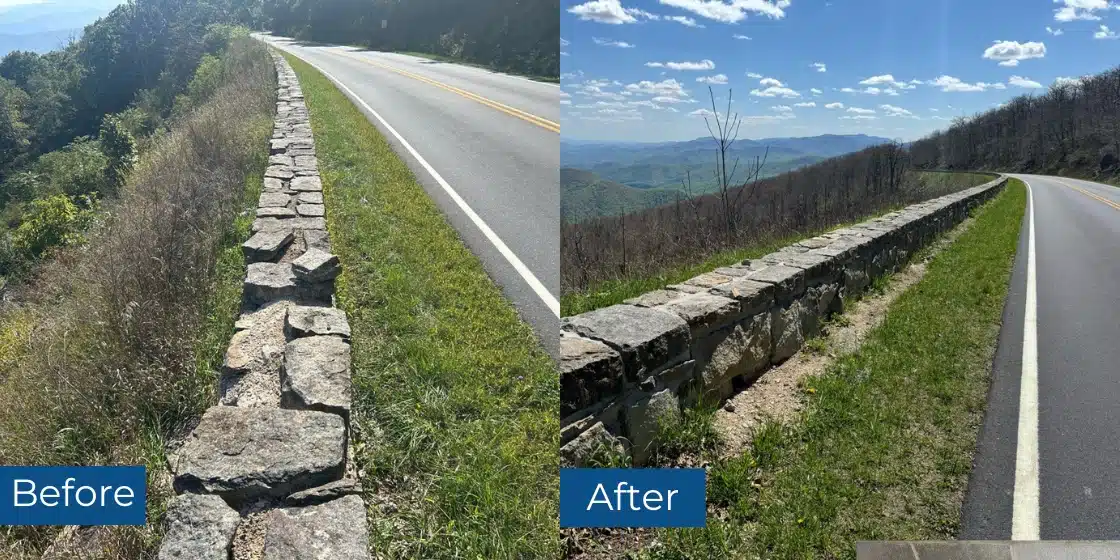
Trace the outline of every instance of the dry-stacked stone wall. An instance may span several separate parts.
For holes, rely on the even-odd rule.
[[[602,452],[630,457],[635,465],[647,464],[659,429],[680,420],[681,409],[703,397],[719,403],[798,351],[806,340],[817,335],[823,320],[842,309],[845,296],[861,294],[875,279],[898,269],[917,251],[965,219],[971,209],[996,195],[1007,180],[1001,177],[983,185],[918,204],[860,224],[801,241],[762,258],[722,268],[615,305],[561,320],[561,460],[564,465],[581,466],[602,458]]]
[[[274,54],[278,77],[278,104],[270,158],[250,238],[242,245],[248,268],[244,282],[242,312],[225,356],[220,378],[220,402],[205,412],[196,428],[169,457],[176,493],[167,511],[167,529],[159,554],[160,560],[252,558],[283,560],[298,558],[369,559],[367,521],[361,490],[349,453],[349,414],[351,403],[350,331],[345,312],[333,306],[334,281],[340,270],[339,259],[332,254],[324,217],[322,188],[308,112],[295,73],[283,58]]]

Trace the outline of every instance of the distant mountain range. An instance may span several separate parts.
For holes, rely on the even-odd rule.
[[[577,221],[597,216],[630,212],[674,201],[678,193],[683,191],[682,183],[690,174],[693,195],[715,191],[717,183],[714,179],[715,141],[709,137],[686,141],[650,143],[602,142],[561,139],[561,184],[562,214],[568,220]],[[729,167],[739,157],[739,169],[732,182],[745,180],[747,167],[757,158],[766,158],[760,177],[769,177],[826,159],[891,141],[887,138],[860,135],[828,135],[794,138],[739,139],[734,143],[728,156]]]
[[[41,53],[65,47],[71,37],[75,39],[80,37],[85,26],[108,14],[122,0],[99,0],[86,3],[82,6],[74,6],[72,2],[61,1],[19,5],[0,9],[0,58],[13,50],[27,50]]]

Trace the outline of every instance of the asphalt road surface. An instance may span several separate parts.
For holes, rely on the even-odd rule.
[[[369,51],[353,47],[309,44],[262,34],[261,39],[316,66],[336,82],[390,142],[475,255],[552,355],[558,355],[559,310],[559,87],[521,77],[402,54]]]
[[[1120,540],[1120,270],[1120,188],[1079,180],[1047,176],[1013,175],[1029,184],[1032,210],[1025,214],[993,371],[992,387],[962,513],[961,540]]]

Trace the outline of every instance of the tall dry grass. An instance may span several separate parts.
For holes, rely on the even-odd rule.
[[[106,204],[107,211],[84,246],[63,251],[39,273],[27,290],[29,301],[7,308],[0,317],[0,464],[35,465],[147,464],[149,476],[149,526],[142,529],[114,529],[86,539],[81,556],[93,558],[134,558],[150,556],[158,539],[158,520],[169,492],[162,442],[185,429],[214,399],[215,369],[232,329],[239,293],[243,267],[237,246],[246,234],[246,201],[265,166],[275,98],[275,70],[264,46],[248,39],[237,39],[222,57],[221,87],[174,123],[170,132],[157,139],[132,174],[119,198]],[[8,528],[3,532],[6,557],[35,557],[54,539],[56,531],[48,528]]]

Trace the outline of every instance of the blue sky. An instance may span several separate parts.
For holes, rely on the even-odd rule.
[[[691,139],[708,134],[702,115],[711,112],[708,85],[716,93],[718,111],[726,107],[728,88],[734,93],[732,111],[743,117],[740,138],[862,133],[911,140],[948,125],[952,118],[979,113],[1024,93],[1041,94],[1056,81],[1100,72],[1120,63],[1120,4],[1094,0],[561,0],[561,69],[563,137],[598,140],[658,141]]]

